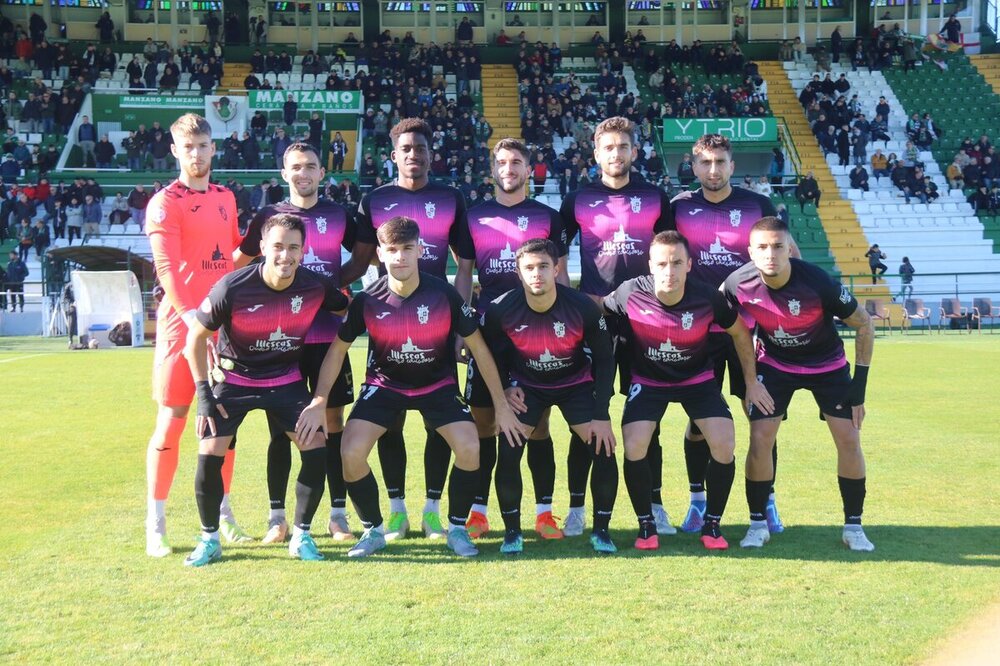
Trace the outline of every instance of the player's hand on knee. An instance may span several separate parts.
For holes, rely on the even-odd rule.
[[[775,404],[773,399],[762,383],[755,379],[746,384],[746,396],[745,401],[748,413],[749,411],[749,406],[752,405],[761,411],[764,415],[770,415],[774,413]]]
[[[596,453],[600,456],[602,449],[606,451],[608,458],[614,454],[617,443],[609,420],[594,420],[589,423],[590,439],[594,441]]]
[[[217,430],[214,417],[219,414],[223,419],[227,419],[228,415],[225,409],[218,401],[208,381],[197,381],[196,386],[196,392],[198,400],[196,415],[196,434],[200,439],[207,433],[214,438],[217,434]]]
[[[508,405],[515,414],[521,414],[527,412],[527,407],[525,402],[523,389],[517,386],[513,386],[505,390],[505,397],[506,395]]]
[[[499,432],[506,437],[511,446],[523,446],[531,432],[532,428],[521,422],[516,416],[512,410],[505,405],[497,409],[496,420]]]
[[[327,417],[325,400],[319,398],[315,398],[300,414],[296,424],[295,433],[297,442],[304,443],[310,442],[317,433],[321,433],[325,436],[328,432]]]

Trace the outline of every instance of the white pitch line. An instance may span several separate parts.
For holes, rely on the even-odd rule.
[[[0,360],[0,363],[4,363],[22,360],[38,357],[47,356],[52,354],[48,353],[43,353],[41,354],[35,354],[5,359]]]

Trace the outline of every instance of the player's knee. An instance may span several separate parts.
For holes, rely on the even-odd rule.
[[[628,461],[636,461],[644,459],[648,453],[649,445],[649,440],[644,441],[633,439],[627,439],[624,441],[625,457]]]
[[[452,444],[452,447],[455,458],[456,464],[465,469],[478,467],[479,461],[479,446],[478,439],[463,439]]]
[[[734,460],[735,452],[735,439],[730,438],[719,441],[709,442],[709,446],[711,455],[714,460],[723,464],[728,464]]]

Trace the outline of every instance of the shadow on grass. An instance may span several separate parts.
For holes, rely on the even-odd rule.
[[[612,538],[620,550],[611,556],[594,553],[587,536],[545,541],[525,531],[525,551],[519,555],[509,556],[498,553],[501,541],[498,537],[477,540],[480,556],[466,560],[453,555],[442,541],[431,541],[421,538],[401,540],[389,544],[385,550],[362,560],[349,560],[346,555],[349,544],[318,538],[318,546],[329,562],[422,563],[579,559],[703,557],[844,562],[925,562],[961,566],[1000,568],[1000,526],[939,527],[898,525],[866,526],[866,533],[876,546],[874,553],[857,553],[849,551],[840,541],[841,526],[810,525],[789,527],[784,534],[773,535],[770,543],[761,549],[741,549],[739,543],[747,525],[735,524],[723,529],[731,548],[722,552],[707,552],[701,544],[698,535],[681,533],[660,538],[660,548],[656,551],[638,551],[632,547],[636,534],[633,530],[611,529]],[[224,546],[224,561],[256,561],[290,559],[284,546]]]

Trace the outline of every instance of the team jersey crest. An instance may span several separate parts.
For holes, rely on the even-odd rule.
[[[788,300],[789,313],[793,316],[799,316],[801,311],[801,302],[795,299]]]
[[[426,305],[421,305],[417,307],[417,312],[418,322],[421,324],[427,324],[429,320],[429,307]]]
[[[304,300],[302,296],[293,296],[290,302],[292,314],[300,314]]]
[[[684,330],[689,330],[692,328],[694,321],[694,316],[692,312],[686,312],[682,314],[681,321],[683,331]]]
[[[517,226],[519,230],[523,232],[527,230],[529,223],[529,218],[526,216],[519,216],[517,219]]]
[[[641,197],[637,196],[631,196],[630,199],[630,206],[633,213],[641,213],[642,201]]]
[[[566,333],[566,326],[564,322],[557,321],[553,323],[553,327],[554,333],[557,338],[561,338],[565,337]]]
[[[327,234],[327,219],[324,217],[316,217],[314,221],[318,232],[321,234]]]
[[[433,201],[425,202],[425,214],[428,219],[433,219],[436,214],[436,205]]]
[[[742,212],[740,209],[733,209],[729,211],[730,223],[732,227],[737,227],[741,224],[741,220]]]

